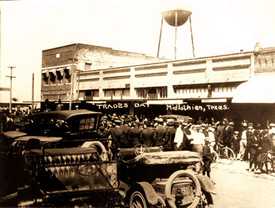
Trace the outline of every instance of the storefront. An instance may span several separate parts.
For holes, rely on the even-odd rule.
[[[172,102],[167,100],[154,100],[142,101],[138,100],[134,101],[132,100],[130,101],[96,101],[84,102],[79,105],[79,107],[102,112],[105,114],[111,114],[115,113],[120,115],[127,114],[132,114],[137,115],[140,119],[144,118],[153,119],[157,116],[161,115],[172,114],[184,115],[192,117],[195,120],[210,121],[213,117],[215,121],[223,119],[225,117],[232,118],[232,109],[230,102],[225,100],[224,102],[205,102],[202,100],[192,100],[188,101],[178,100],[173,100]]]
[[[238,86],[233,97],[232,102],[232,111],[234,112],[235,116],[238,120],[247,120],[254,123],[258,123],[265,127],[267,123],[271,122],[275,122],[275,73],[262,73],[257,74],[248,81]]]

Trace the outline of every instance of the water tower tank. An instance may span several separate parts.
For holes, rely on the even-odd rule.
[[[174,27],[183,25],[188,19],[188,18],[191,14],[191,12],[187,10],[180,9],[176,9],[174,10],[169,10],[162,12],[162,15],[165,20],[169,25],[174,26]]]

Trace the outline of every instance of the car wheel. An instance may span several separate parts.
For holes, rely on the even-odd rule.
[[[218,162],[219,158],[219,157],[218,153],[214,150],[212,152],[213,162]]]
[[[146,199],[143,193],[139,191],[135,191],[131,194],[130,198],[129,205],[130,208],[148,208],[148,204]]]
[[[231,148],[225,147],[223,148],[222,149],[222,155],[223,155],[225,159],[235,160],[236,157],[234,152]]]
[[[172,191],[173,185],[176,180],[176,178],[180,178],[183,177],[188,179],[191,181],[192,185],[193,192],[194,198],[192,202],[187,208],[196,208],[198,205],[202,195],[201,186],[199,181],[195,174],[195,172],[187,170],[181,170],[174,172],[168,179],[165,188],[165,193],[169,206],[174,208],[177,207],[176,204],[176,200],[175,195],[172,194]]]

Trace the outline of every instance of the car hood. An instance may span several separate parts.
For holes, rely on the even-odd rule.
[[[27,135],[27,133],[19,131],[6,131],[8,132],[4,132],[3,135],[8,138],[13,139]]]
[[[27,135],[27,133],[19,131],[8,131],[3,133],[6,138],[13,139],[15,141],[27,141],[31,139],[36,139],[40,141],[41,142],[57,142],[63,139],[61,138],[63,137],[46,136],[45,136]]]
[[[56,137],[40,136],[36,136],[26,135],[28,136],[24,136],[16,138],[15,141],[27,141],[31,139],[36,139],[40,141],[41,142],[57,142],[63,139],[61,138],[63,137]]]
[[[146,165],[153,165],[182,164],[190,164],[202,161],[200,156],[197,152],[187,151],[167,151],[165,152],[157,152],[143,153],[137,156],[133,159],[127,162],[130,163],[140,163]]]

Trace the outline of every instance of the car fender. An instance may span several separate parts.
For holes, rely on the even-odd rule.
[[[197,177],[201,185],[202,190],[206,192],[208,192],[213,194],[217,193],[215,191],[215,186],[213,182],[211,181],[209,177],[202,175],[198,174],[200,175],[197,175]]]
[[[164,207],[166,207],[165,202],[156,192],[152,185],[150,183],[146,182],[138,182],[137,184],[141,187],[145,194],[147,200],[149,204],[154,206],[155,205],[160,204]]]

